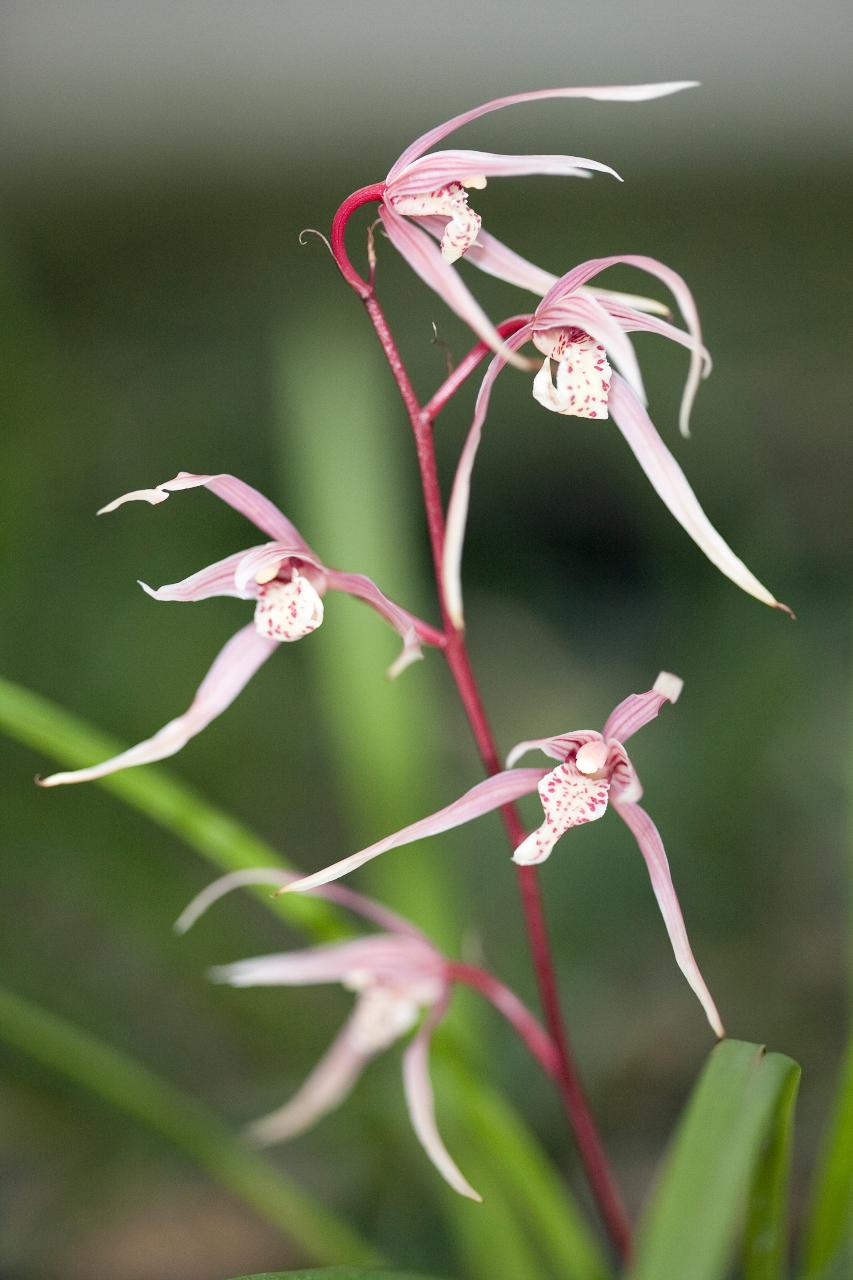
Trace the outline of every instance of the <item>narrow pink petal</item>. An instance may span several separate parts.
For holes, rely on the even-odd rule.
[[[423,979],[444,976],[445,961],[438,951],[422,937],[408,934],[384,933],[367,935],[342,942],[321,945],[300,950],[254,957],[211,969],[209,975],[213,981],[240,988],[263,986],[300,986],[344,981],[354,974],[367,973],[372,980],[392,982],[402,986],[407,979],[416,982]]]
[[[654,893],[663,917],[678,965],[701,1003],[711,1026],[720,1038],[725,1034],[717,1009],[699,970],[690,946],[683,918],[671,877],[670,869],[659,832],[650,817],[639,805],[622,801],[614,801],[614,806],[633,834],[647,865]]]
[[[482,116],[503,108],[527,102],[561,98],[591,99],[601,101],[640,102],[662,97],[697,85],[696,81],[682,81],[656,84],[548,89],[503,96],[455,116],[423,134],[409,145],[392,167],[388,175],[389,182],[408,165],[448,135],[468,123]]]
[[[406,219],[397,215],[387,206],[382,206],[380,216],[391,243],[421,279],[493,350],[507,353],[509,348],[451,264],[444,260],[439,250],[426,233]],[[527,368],[526,362],[520,358],[506,356],[521,368]]]
[[[698,353],[702,362],[702,375],[707,378],[712,370],[713,364],[709,351],[689,333],[657,316],[644,313],[642,309],[630,302],[630,295],[612,293],[607,297],[607,291],[597,289],[596,294],[611,316],[618,320],[626,332],[642,331],[656,334]],[[582,287],[580,292],[584,292],[586,287]]]
[[[152,737],[100,764],[74,771],[57,773],[38,781],[41,786],[48,787],[97,779],[127,768],[150,763],[172,756],[230,705],[262,664],[278,647],[277,643],[260,636],[251,622],[228,641],[212,665],[187,712],[171,721]]]
[[[255,594],[246,590],[252,585],[256,585],[258,581],[265,582],[275,575],[282,564],[293,557],[310,565],[320,573],[325,574],[325,567],[320,560],[303,545],[290,540],[271,542],[251,549],[244,553],[235,574],[235,585],[237,589],[248,594]]]
[[[464,617],[461,575],[461,566],[470,495],[471,476],[488,410],[492,386],[498,374],[506,362],[501,354],[496,354],[484,375],[478,394],[473,419],[458,462],[448,506],[442,564],[442,585],[447,609],[454,626],[460,629],[464,626]],[[514,352],[530,338],[531,325],[525,325],[505,341]]]
[[[669,288],[676,300],[686,323],[692,340],[690,366],[682,399],[680,414],[680,430],[685,437],[689,435],[689,420],[707,354],[702,344],[701,326],[696,305],[689,287],[679,274],[658,260],[644,255],[616,255],[603,258],[590,260],[579,265],[562,277],[543,300],[542,308],[547,311],[555,301],[583,285],[609,267],[620,264],[633,266],[658,278]]]
[[[584,171],[605,173],[621,181],[619,175],[608,165],[583,157],[549,154],[532,154],[508,155],[468,150],[449,150],[430,153],[413,162],[396,178],[387,182],[386,197],[390,199],[405,195],[414,195],[436,190],[452,182],[463,182],[468,176],[498,177],[521,176],[536,174],[550,176],[575,176]]]
[[[308,552],[307,544],[293,525],[276,506],[254,488],[230,474],[204,475],[182,472],[176,477],[153,488],[133,491],[120,497],[100,509],[99,514],[108,513],[127,502],[140,500],[156,505],[166,500],[170,493],[200,487],[205,487],[252,522],[271,538],[297,544]]]
[[[506,767],[510,768],[524,755],[534,750],[541,751],[552,759],[565,760],[572,752],[576,752],[580,747],[589,742],[602,740],[602,734],[593,730],[580,730],[549,737],[523,741],[515,745],[507,756]]]
[[[297,1092],[285,1105],[269,1115],[254,1122],[248,1128],[248,1136],[258,1145],[268,1145],[289,1139],[306,1130],[346,1099],[367,1063],[374,1054],[358,1044],[352,1034],[353,1015],[341,1030],[329,1049]]]
[[[470,1185],[446,1149],[438,1131],[435,1118],[434,1097],[429,1073],[428,1056],[431,1038],[439,1022],[446,1012],[448,1001],[447,996],[429,1011],[417,1033],[403,1054],[403,1078],[406,1101],[413,1129],[429,1158],[446,1182],[461,1195],[481,1203],[482,1198]]]
[[[624,382],[614,374],[609,400],[610,413],[655,490],[673,515],[705,554],[727,577],[749,594],[766,604],[790,612],[787,606],[780,603],[755,577],[732,551],[707,518],[680,467],[658,434],[647,413]]]
[[[466,260],[487,274],[533,293],[541,298],[557,283],[558,277],[530,262],[481,228],[475,242],[465,255]],[[669,314],[669,308],[657,300],[617,291],[581,286],[580,295],[597,298],[614,315],[614,308],[622,308],[625,314],[641,311],[665,316]],[[419,224],[440,240],[443,232],[444,219],[418,219]],[[689,335],[682,335],[685,339],[685,345],[689,345]]]
[[[250,886],[266,885],[281,887],[300,878],[299,873],[274,867],[270,868],[247,869],[228,873],[214,881],[193,898],[172,927],[182,936],[222,897],[235,890]],[[344,886],[328,885],[314,891],[317,896],[348,909],[377,924],[384,930],[425,939],[425,935],[414,925],[401,916],[371,899]]]
[[[236,580],[237,571],[248,551],[234,553],[178,582],[165,585],[155,589],[141,582],[142,589],[153,598],[162,601],[195,602],[209,598],[227,596],[246,599],[251,595]]]
[[[597,820],[606,812],[610,787],[609,778],[590,776],[580,770],[574,757],[559,765],[542,779],[538,787],[545,817],[543,824],[518,845],[512,856],[517,865],[537,865],[548,858],[558,840],[571,828]]]
[[[394,677],[413,662],[423,658],[423,653],[418,632],[418,620],[412,615],[389,599],[370,578],[364,575],[328,569],[327,578],[330,589],[336,590],[363,600],[368,604],[396,630],[403,640],[403,651],[389,670],[389,676]]]
[[[545,771],[541,769],[520,769],[501,772],[479,783],[454,802],[439,811],[400,830],[359,852],[285,887],[284,892],[304,892],[342,877],[363,864],[389,850],[435,835],[462,825],[534,791]]]
[[[679,677],[667,672],[660,672],[651,690],[641,694],[631,694],[616,706],[608,717],[603,730],[603,735],[606,740],[616,739],[620,744],[627,742],[632,735],[656,717],[666,703],[676,703],[683,687],[683,682]]]

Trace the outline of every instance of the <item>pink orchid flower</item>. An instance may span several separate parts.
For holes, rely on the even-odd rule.
[[[389,850],[451,829],[538,790],[544,812],[544,823],[517,847],[512,860],[521,865],[537,864],[548,858],[556,842],[570,829],[602,818],[610,802],[635,837],[648,869],[651,882],[678,964],[698,998],[714,1031],[721,1037],[724,1033],[718,1013],[693,956],[661,838],[652,820],[638,802],[643,790],[623,744],[658,714],[664,703],[677,701],[683,684],[677,676],[662,672],[649,692],[630,695],[610,713],[601,733],[591,730],[572,731],[553,737],[522,742],[510,752],[507,769],[478,784],[447,807],[318,872],[287,884],[282,892],[313,890],[342,876]],[[561,762],[554,770],[512,768],[521,755],[534,748]]]
[[[680,424],[682,435],[689,436],[689,417],[700,379],[710,372],[711,360],[702,342],[698,311],[683,277],[655,259],[638,255],[620,255],[590,260],[572,269],[552,285],[528,321],[505,341],[513,353],[531,339],[545,358],[532,386],[533,397],[551,412],[598,421],[612,418],[659,497],[709,560],[744,591],[766,604],[790,613],[737,557],[706,516],[688,480],[647,414],[641,373],[628,333],[646,331],[676,342],[690,351],[690,366],[681,405]],[[460,457],[449,504],[443,562],[443,583],[450,615],[458,628],[464,625],[461,579],[461,562],[470,496],[471,476],[488,410],[493,383],[508,359],[500,352],[493,357],[480,386],[473,420]],[[687,327],[685,331],[659,317],[645,314],[616,295],[592,297],[582,292],[587,282],[617,263],[641,268],[667,285],[678,302]],[[622,371],[614,373],[610,360]]]
[[[540,293],[548,289],[556,278],[529,263],[482,230],[480,216],[470,207],[468,191],[485,188],[488,178],[536,174],[589,177],[594,170],[619,177],[609,166],[583,157],[546,154],[504,155],[467,150],[429,150],[454,131],[483,115],[520,103],[558,98],[592,99],[599,101],[639,102],[655,99],[696,85],[693,81],[652,84],[542,90],[501,97],[456,116],[417,138],[394,163],[385,180],[380,216],[388,238],[422,280],[490,346],[507,354],[502,338],[451,265],[464,255],[484,272]],[[632,303],[657,312],[663,309],[653,300],[631,298]]]
[[[154,762],[175,754],[231,704],[259,668],[281,644],[298,640],[312,633],[324,620],[324,596],[329,589],[363,599],[400,634],[404,650],[389,670],[391,677],[422,656],[421,642],[443,645],[443,635],[388,599],[368,577],[326,567],[283,513],[251,486],[230,475],[198,475],[183,473],[155,488],[130,492],[103,507],[99,515],[113,510],[126,502],[140,500],[156,506],[174,492],[203,486],[247,518],[273,541],[232,554],[177,583],[153,589],[142,583],[143,589],[156,600],[197,601],[223,595],[254,601],[254,620],[228,640],[200,685],[189,709],[143,742],[98,765],[38,779],[41,786],[49,787],[96,779],[126,768]]]
[[[454,982],[470,974],[487,982],[475,984],[517,1026],[548,1070],[554,1049],[544,1032],[513,993],[490,974],[448,961],[419,929],[399,915],[342,885],[320,888],[320,895],[372,921],[382,932],[293,952],[257,957],[211,970],[212,979],[235,987],[308,985],[337,982],[356,995],[355,1008],[333,1043],[296,1094],[283,1107],[250,1125],[250,1136],[261,1145],[284,1141],[306,1130],[346,1099],[369,1061],[420,1025],[402,1057],[404,1092],[412,1126],[430,1160],[455,1192],[479,1202],[480,1198],[446,1150],[437,1128],[428,1064],[430,1041],[450,1002]],[[219,898],[234,889],[253,884],[274,884],[286,887],[298,877],[276,869],[233,872],[210,885],[190,903],[175,927],[182,934]]]

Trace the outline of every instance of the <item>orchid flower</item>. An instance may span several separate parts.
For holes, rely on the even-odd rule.
[[[692,80],[657,84],[542,90],[500,97],[454,117],[413,141],[392,166],[383,185],[380,218],[390,241],[421,279],[489,345],[514,362],[497,331],[451,265],[466,254],[480,270],[541,294],[556,278],[529,263],[481,229],[481,217],[469,206],[469,191],[485,188],[488,178],[536,174],[588,177],[596,171],[619,177],[608,165],[578,156],[545,154],[504,155],[467,150],[429,150],[451,133],[483,115],[520,103],[557,98],[576,98],[603,101],[640,102],[662,97],[696,85]],[[652,311],[665,311],[655,300],[632,298],[633,304]]]
[[[295,1095],[281,1108],[250,1125],[250,1136],[262,1146],[286,1140],[306,1130],[346,1099],[368,1062],[421,1024],[403,1054],[404,1093],[413,1129],[433,1164],[455,1192],[477,1201],[481,1200],[448,1153],[437,1130],[428,1063],[430,1040],[448,1007],[455,981],[466,981],[466,973],[489,979],[477,987],[516,1025],[545,1066],[552,1070],[553,1047],[542,1029],[508,987],[481,971],[455,965],[444,957],[418,928],[387,908],[341,885],[320,888],[320,895],[370,920],[383,931],[295,952],[257,957],[212,969],[212,979],[236,987],[267,986],[298,986],[337,982],[356,995],[355,1007],[331,1046]],[[232,872],[207,887],[188,905],[175,926],[182,934],[219,898],[236,888],[254,884],[288,885],[298,877],[277,868]]]
[[[710,373],[711,361],[702,342],[698,314],[690,291],[681,276],[653,258],[637,255],[620,255],[586,261],[565,274],[549,289],[528,321],[505,341],[513,353],[531,339],[545,358],[531,391],[538,403],[554,413],[598,421],[613,420],[659,497],[712,563],[742,589],[764,603],[790,613],[732,551],[708,519],[676,459],[663,442],[646,411],[642,377],[628,333],[643,330],[669,339],[689,349],[690,364],[680,411],[680,432],[689,436],[689,417],[700,379]],[[470,495],[471,476],[489,406],[493,382],[508,360],[498,352],[488,367],[478,393],[474,417],[459,460],[448,509],[442,575],[448,610],[457,628],[464,625],[461,580],[461,561]],[[676,298],[687,327],[685,331],[659,317],[645,314],[616,296],[594,298],[582,293],[587,282],[617,263],[638,267],[665,283]],[[622,373],[613,372],[611,360]]]
[[[720,1018],[693,956],[660,835],[650,817],[638,804],[643,790],[623,743],[657,715],[665,702],[676,702],[683,684],[678,677],[662,671],[649,692],[629,695],[609,715],[602,731],[580,730],[520,743],[509,753],[507,769],[478,784],[449,806],[316,873],[287,884],[280,892],[306,891],[330,883],[386,851],[459,826],[537,790],[544,809],[544,823],[517,847],[512,858],[518,865],[534,865],[547,859],[557,841],[571,828],[602,818],[610,802],[634,835],[647,866],[653,889],[678,963],[717,1035],[724,1035]],[[513,768],[516,759],[534,748],[561,762],[554,770]]]
[[[174,492],[203,486],[247,518],[272,541],[230,555],[178,582],[155,589],[140,584],[153,599],[188,602],[224,595],[255,601],[254,619],[226,643],[200,685],[189,709],[148,739],[99,764],[37,780],[46,787],[98,779],[122,769],[154,762],[175,754],[231,704],[259,668],[281,644],[302,639],[318,628],[324,617],[324,594],[332,589],[364,600],[401,635],[404,649],[389,670],[391,677],[422,656],[421,642],[442,645],[443,635],[388,599],[370,578],[326,567],[283,513],[253,487],[230,475],[198,475],[182,472],[175,478],[151,489],[130,492],[103,507],[100,515],[131,501],[141,500],[156,506]]]

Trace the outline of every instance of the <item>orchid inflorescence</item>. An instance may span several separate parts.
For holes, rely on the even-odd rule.
[[[339,591],[363,600],[400,635],[404,648],[389,674],[396,675],[428,646],[444,653],[490,776],[441,809],[320,870],[302,876],[261,869],[227,876],[201,894],[178,921],[182,932],[222,894],[250,883],[276,884],[278,893],[317,892],[369,919],[381,932],[300,951],[242,961],[213,970],[213,979],[235,986],[341,983],[356,995],[355,1009],[321,1063],[289,1103],[251,1128],[256,1140],[273,1143],[303,1130],[344,1099],[369,1059],[414,1031],[404,1055],[404,1090],[414,1130],[439,1172],[458,1193],[479,1199],[444,1147],[437,1130],[427,1067],[427,1046],[459,980],[475,986],[503,1012],[562,1090],[569,1110],[582,1105],[567,1084],[574,1069],[552,1004],[553,976],[535,871],[569,830],[600,819],[610,806],[628,826],[642,855],[678,963],[718,1037],[724,1034],[719,1014],[693,956],[659,832],[640,802],[643,790],[625,744],[681,693],[681,679],[663,671],[647,693],[628,695],[608,716],[601,731],[584,729],[521,742],[501,769],[465,648],[461,564],[472,479],[496,377],[507,365],[532,374],[532,398],[549,412],[594,423],[614,423],[666,507],[720,571],[756,599],[788,612],[738,558],[709,521],[684,473],[648,416],[642,375],[629,335],[650,332],[685,347],[690,361],[679,420],[685,437],[696,391],[711,367],[692,294],[679,274],[651,257],[623,253],[586,261],[557,276],[529,262],[485,230],[469,199],[493,178],[530,174],[619,176],[606,164],[573,155],[508,155],[433,148],[458,128],[488,113],[525,102],[560,97],[639,103],[687,89],[692,81],[650,85],[546,90],[500,98],[446,121],[405,148],[382,183],[362,188],[342,204],[332,226],[331,247],[343,276],[365,303],[409,412],[417,443],[443,625],[434,627],[390,600],[369,577],[326,566],[279,508],[235,476],[185,473],[153,488],[130,492],[102,509],[106,512],[134,499],[157,505],[176,492],[203,486],[253,523],[269,541],[236,552],[176,583],[147,591],[156,600],[189,602],[226,595],[253,602],[255,616],[226,644],[203,680],[188,710],[147,740],[99,764],[41,779],[45,787],[93,779],[173,755],[228,707],[254,673],[280,645],[308,637],[323,621],[326,594]],[[332,883],[389,850],[450,830],[499,809],[504,817],[521,879],[526,920],[549,1025],[547,1033],[496,977],[446,959],[419,929],[376,902]],[[373,259],[369,281],[362,278],[348,258],[343,235],[356,208],[374,202],[388,240],[424,282],[470,327],[479,342],[425,406],[418,403],[375,295]],[[438,486],[431,429],[436,415],[485,356],[491,357],[480,387],[445,515]],[[487,316],[453,265],[463,258],[481,270],[537,296],[533,312],[498,325]],[[600,288],[599,275],[618,264],[638,269],[669,289],[684,320],[682,329],[659,300]],[[614,1239],[619,1235],[619,1212],[606,1181],[591,1122],[576,1127],[581,1154]],[[542,823],[529,834],[522,826],[514,804],[536,791],[543,807]],[[556,766],[516,768],[516,760],[532,749],[544,753]],[[532,343],[536,361],[522,351]]]

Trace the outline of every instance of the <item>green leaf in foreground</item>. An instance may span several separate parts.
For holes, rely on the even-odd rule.
[[[379,1254],[352,1229],[276,1170],[269,1161],[247,1146],[207,1109],[131,1058],[78,1027],[0,987],[0,1038],[104,1099],[159,1134],[190,1157],[204,1171],[298,1244],[308,1256],[323,1261],[336,1258],[367,1262],[378,1260]]]
[[[853,1272],[853,1035],[851,1035],[823,1155],[815,1180],[815,1187],[810,1217],[805,1235],[804,1258],[804,1276],[809,1280],[850,1276]]]
[[[747,1274],[751,1280],[769,1280],[782,1275],[789,1130],[794,1095],[800,1072],[796,1063],[783,1055],[765,1052],[760,1046],[737,1041],[724,1041],[714,1049],[692,1096],[639,1231],[635,1260],[630,1272],[631,1280],[725,1280],[753,1187],[746,1253]]]

